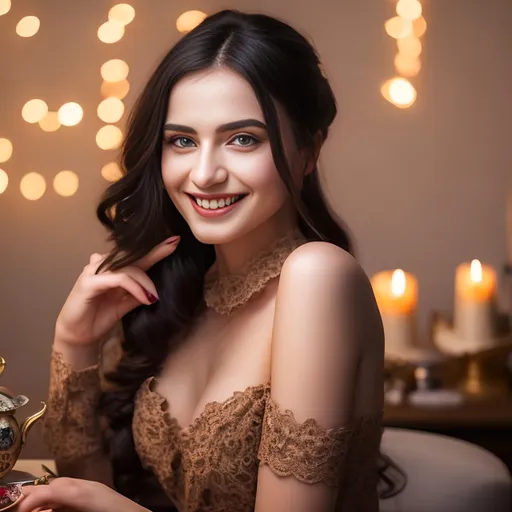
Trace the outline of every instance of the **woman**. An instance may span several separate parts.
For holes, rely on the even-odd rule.
[[[381,322],[368,279],[351,255],[349,238],[330,213],[319,187],[317,157],[336,113],[335,99],[312,46],[291,27],[271,17],[224,11],[211,16],[173,47],[150,79],[131,116],[123,150],[124,177],[110,187],[98,208],[99,220],[110,230],[115,249],[108,255],[93,254],[66,301],[56,323],[49,408],[44,431],[62,476],[47,486],[30,489],[18,510],[25,512],[47,505],[94,512],[160,510],[199,511],[378,511],[377,468],[381,430],[384,343]],[[121,345],[119,360],[110,364],[97,356]]]

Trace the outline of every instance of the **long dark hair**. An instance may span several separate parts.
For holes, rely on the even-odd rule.
[[[294,185],[283,147],[275,102],[283,106],[291,122],[298,148],[314,152],[316,137],[325,140],[337,110],[334,94],[321,68],[317,54],[307,39],[283,22],[268,16],[225,10],[208,17],[198,26],[179,40],[159,64],[136,103],[130,117],[121,156],[123,177],[108,187],[97,209],[98,219],[109,231],[114,248],[99,269],[117,270],[135,261],[168,236],[180,234],[181,240],[175,252],[149,270],[148,274],[156,286],[160,300],[151,306],[138,307],[122,319],[124,335],[123,355],[115,371],[107,377],[115,384],[114,389],[101,395],[99,411],[107,417],[109,426],[108,447],[116,489],[132,499],[142,503],[141,482],[152,480],[143,469],[135,451],[132,433],[134,395],[145,379],[157,373],[179,336],[202,311],[204,275],[215,259],[214,248],[197,240],[164,189],[161,172],[162,136],[169,98],[175,84],[189,73],[225,66],[236,72],[250,84],[260,104],[268,130],[275,165],[294,203],[303,235],[310,241],[326,240],[352,253],[352,247],[348,233],[329,208],[322,192],[317,168],[305,176],[301,189]]]

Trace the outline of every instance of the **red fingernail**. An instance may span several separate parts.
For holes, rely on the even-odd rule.
[[[176,236],[172,237],[167,240],[166,240],[165,244],[171,244],[180,239],[180,236]]]
[[[146,290],[146,294],[148,299],[151,303],[155,303],[158,299],[158,298],[154,296],[154,295],[147,291]]]

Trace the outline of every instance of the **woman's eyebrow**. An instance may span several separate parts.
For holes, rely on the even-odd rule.
[[[242,120],[235,121],[220,125],[215,129],[216,133],[220,133],[248,127],[254,127],[261,128],[266,130],[266,125],[260,121],[255,119],[244,119]],[[190,134],[197,135],[196,129],[185,125],[170,123],[166,123],[164,126],[164,131],[176,131]]]

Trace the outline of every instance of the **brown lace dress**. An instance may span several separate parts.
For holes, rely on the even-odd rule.
[[[267,383],[237,391],[227,400],[208,404],[202,414],[188,427],[181,428],[172,414],[172,409],[163,397],[153,390],[154,377],[144,382],[137,393],[133,421],[133,432],[136,449],[144,466],[155,474],[166,494],[181,512],[248,512],[254,509],[259,464],[265,464],[281,477],[292,476],[307,484],[322,483],[339,489],[337,511],[352,512],[378,512],[377,481],[377,461],[382,430],[381,416],[360,418],[353,425],[325,430],[313,419],[298,423],[290,411],[283,411],[270,395],[271,384]],[[46,441],[57,460],[81,460],[101,451],[101,427],[94,410],[102,385],[101,364],[79,371],[73,370],[56,351],[52,355],[50,392],[44,430]],[[274,261],[283,262],[274,252]]]

